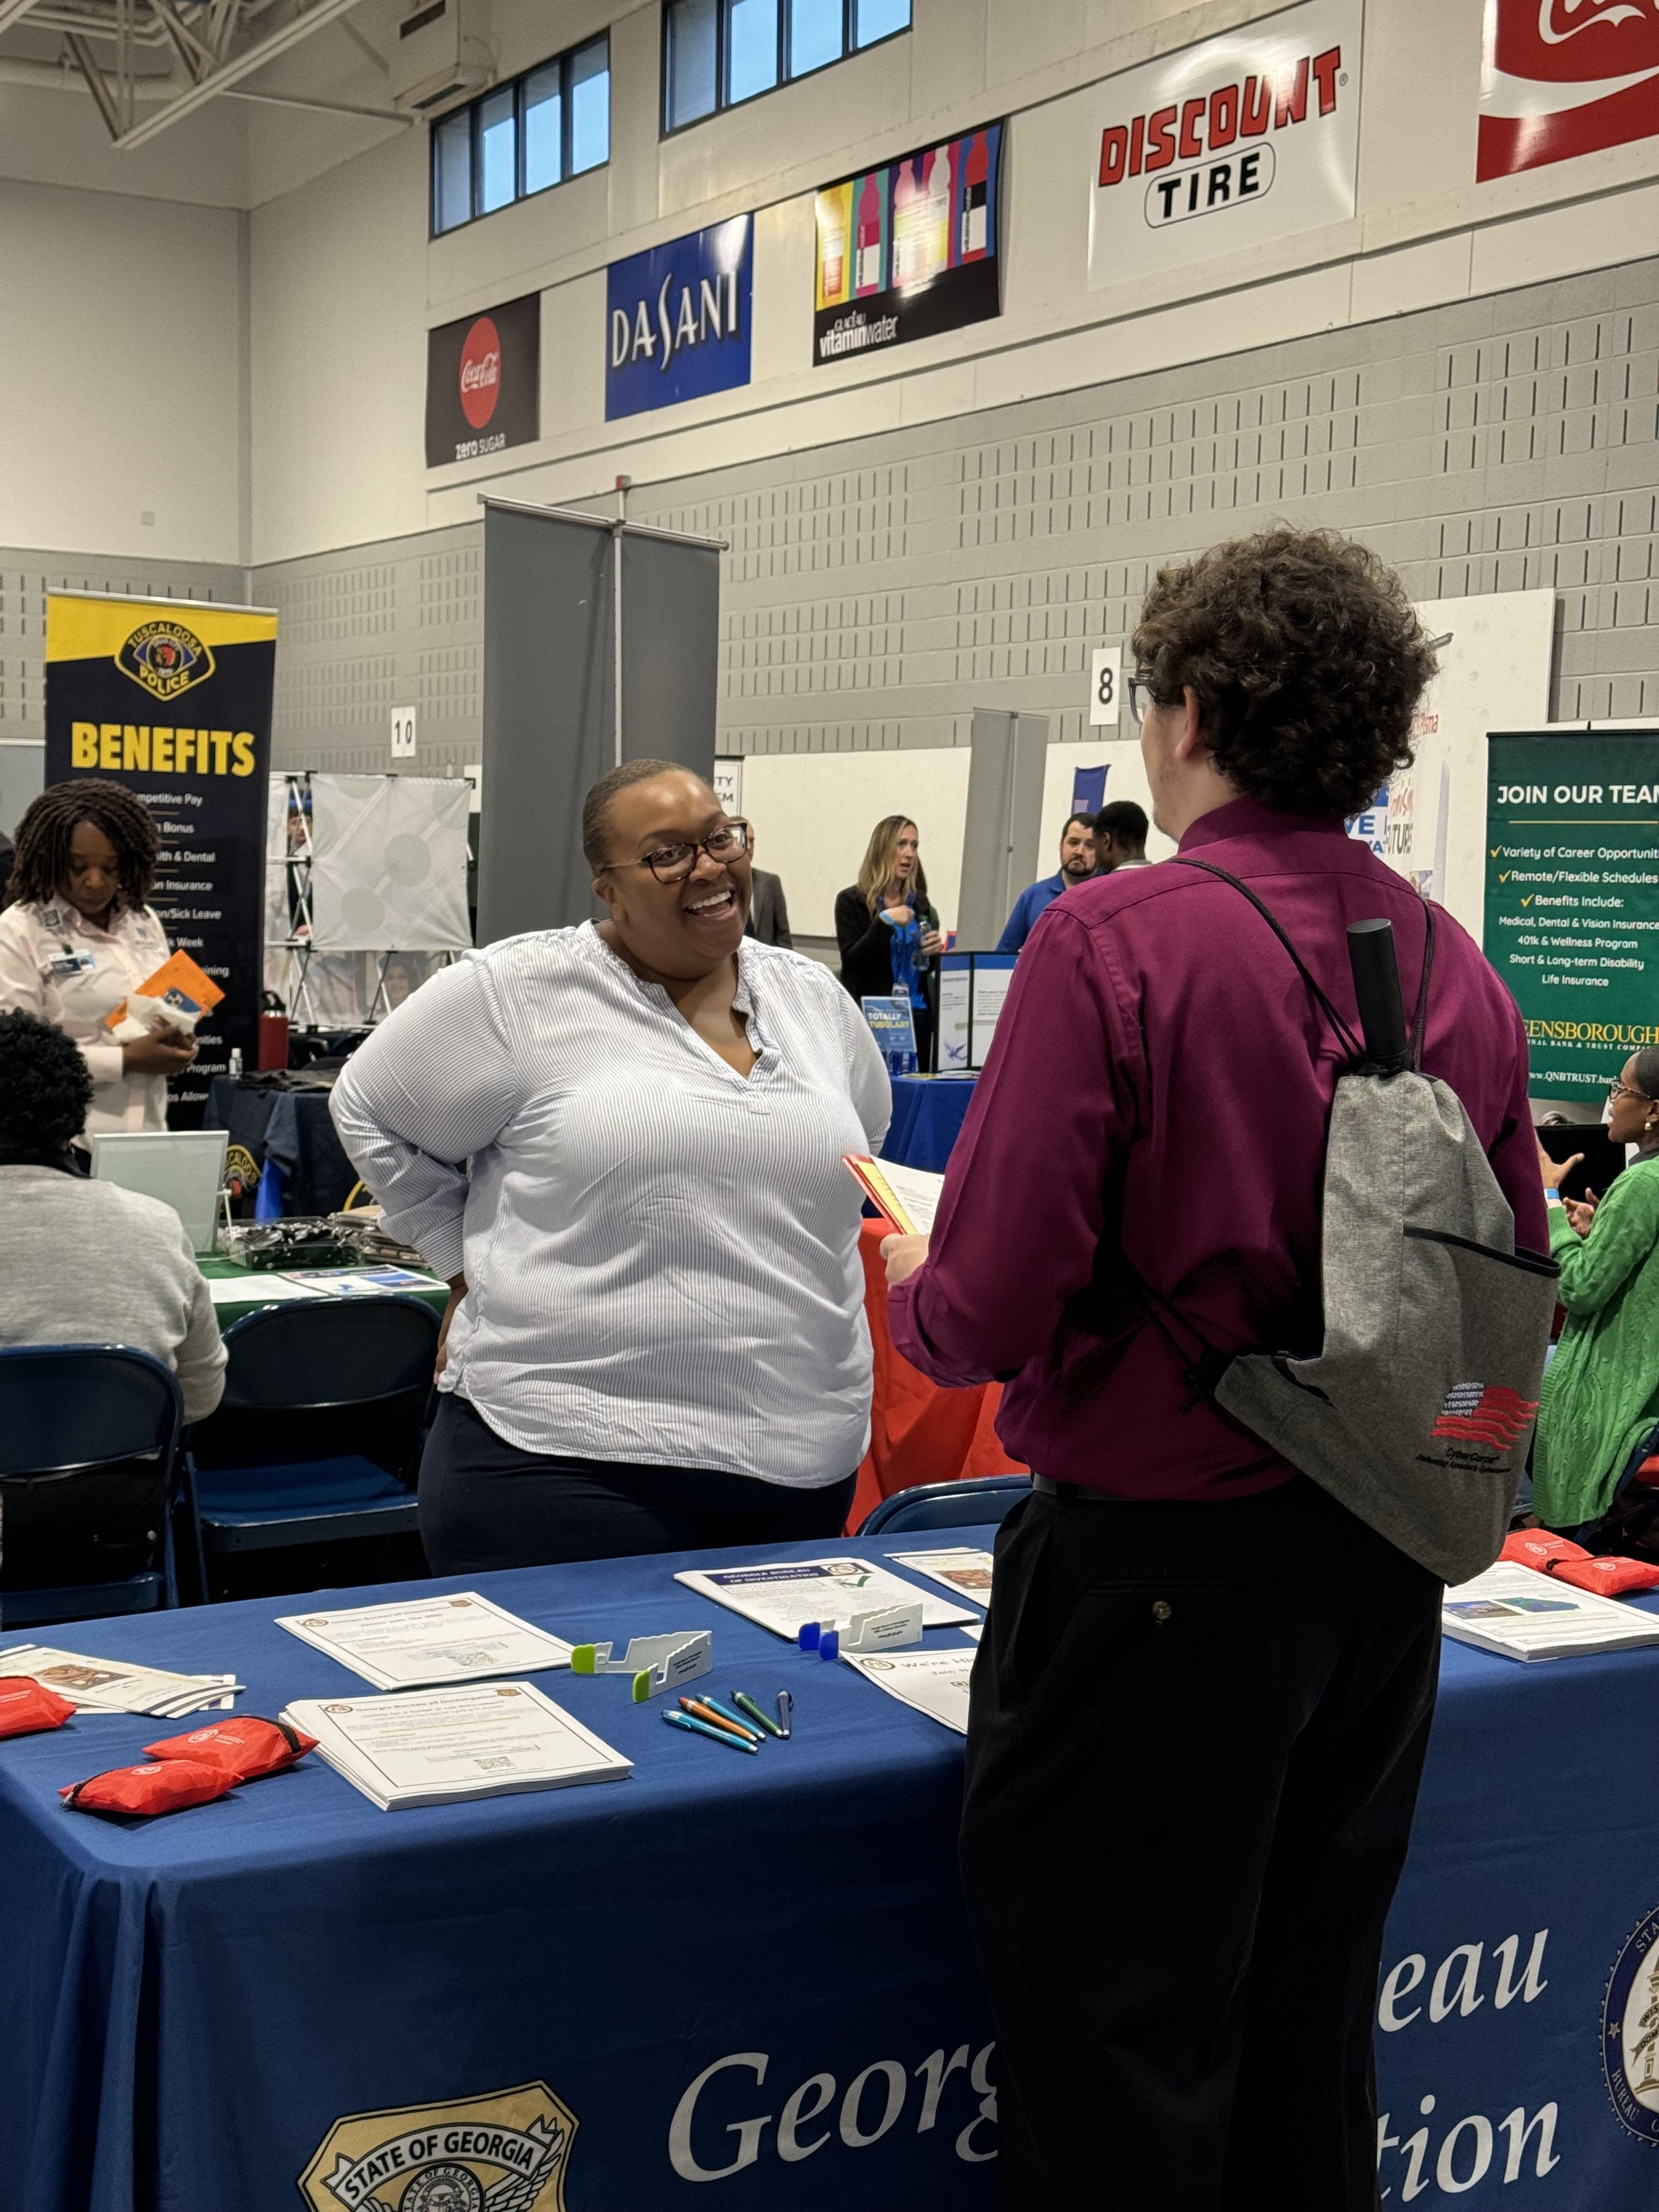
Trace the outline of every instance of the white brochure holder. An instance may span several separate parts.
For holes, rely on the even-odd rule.
[[[669,1689],[676,1689],[712,1670],[712,1632],[708,1630],[632,1638],[622,1660],[613,1660],[611,1642],[574,1646],[569,1664],[574,1674],[631,1674],[633,1703],[643,1702]]]

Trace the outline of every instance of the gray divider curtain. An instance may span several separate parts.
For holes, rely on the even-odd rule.
[[[485,501],[483,728],[477,940],[481,945],[520,932],[578,924],[595,913],[590,873],[580,851],[580,809],[586,791],[617,758],[613,676],[617,659],[612,597],[617,544],[622,556],[621,758],[661,757],[679,762],[713,780],[719,638],[720,546],[573,513]]]

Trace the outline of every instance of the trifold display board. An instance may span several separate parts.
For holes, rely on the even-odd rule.
[[[713,778],[719,636],[720,544],[617,523],[600,515],[485,501],[483,769],[479,852],[477,936],[481,945],[518,933],[579,923],[595,912],[592,870],[583,857],[580,820],[586,791],[618,761],[657,757],[677,762]]]
[[[1514,995],[1527,1024],[1534,1091],[1596,1102],[1633,1053],[1659,1042],[1659,995],[1646,973],[1650,963],[1659,979],[1659,732],[1609,730],[1496,733],[1490,738],[1486,837],[1485,951]]]
[[[974,1072],[983,1066],[1011,982],[1017,955],[994,952],[948,952],[940,957],[938,1032],[938,1072],[941,1073]]]
[[[277,617],[274,611],[199,602],[63,592],[47,594],[46,783],[91,776],[123,785],[151,811],[161,847],[150,900],[173,947],[186,952],[223,989],[223,1000],[199,1024],[198,1060],[169,1085],[169,1121],[174,1127],[199,1127],[210,1083],[237,1048],[249,1067],[257,1063],[268,769]]]

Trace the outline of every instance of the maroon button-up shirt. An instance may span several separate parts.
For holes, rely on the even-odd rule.
[[[1272,1488],[1293,1471],[1194,1395],[1186,1365],[1199,1346],[1316,1352],[1320,1343],[1320,1197],[1328,1121],[1344,1049],[1275,935],[1238,891],[1198,870],[1165,863],[1084,883],[1049,906],[1022,953],[988,1063],[951,1160],[927,1264],[889,1297],[892,1340],[904,1357],[943,1384],[1009,1376],[998,1430],[1009,1450],[1048,1476],[1132,1498],[1210,1501]],[[1426,923],[1419,895],[1337,823],[1287,815],[1245,798],[1199,818],[1181,848],[1240,877],[1273,912],[1337,1010],[1358,1031],[1345,934],[1349,922],[1384,915],[1393,921],[1409,1022],[1420,978]],[[1519,1012],[1469,936],[1439,909],[1423,1066],[1460,1097],[1515,1214],[1517,1244],[1542,1252],[1548,1236],[1527,1099],[1528,1052]],[[1191,1328],[1182,1352],[1148,1314],[1124,1262]]]

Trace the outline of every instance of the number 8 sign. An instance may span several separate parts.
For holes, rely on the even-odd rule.
[[[1121,646],[1092,649],[1091,658],[1089,725],[1116,725],[1120,718],[1121,650]]]

